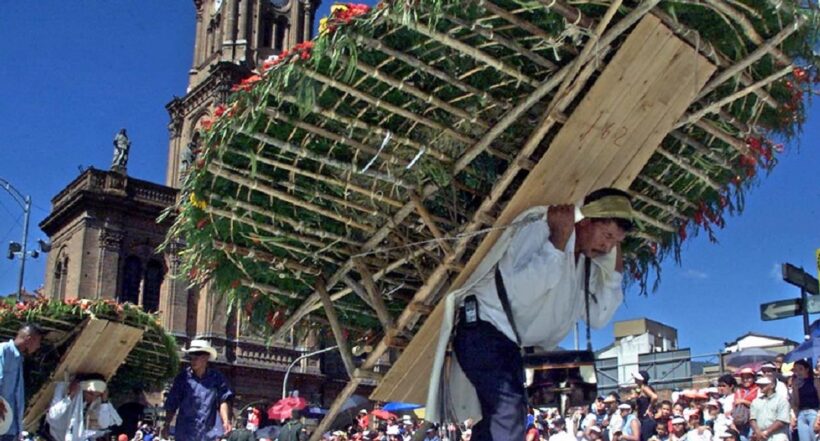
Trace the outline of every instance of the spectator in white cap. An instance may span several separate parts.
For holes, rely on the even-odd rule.
[[[712,441],[712,433],[708,426],[702,425],[701,415],[698,410],[690,415],[688,420],[689,424],[689,431],[686,435],[686,441]]]
[[[715,437],[719,437],[730,427],[731,422],[724,412],[722,411],[722,407],[719,401],[712,399],[706,403],[705,409],[706,409],[704,420],[707,421],[711,421],[713,430]]]
[[[778,370],[775,364],[770,362],[768,362],[761,365],[760,370],[760,374],[767,376],[771,380],[775,387],[775,393],[776,393],[788,401],[789,397],[788,388],[785,382],[778,380]]]
[[[623,402],[618,407],[620,414],[623,419],[623,425],[621,439],[625,441],[640,441],[641,431],[641,423],[635,414],[633,406],[630,402]]]
[[[367,409],[360,409],[356,417],[357,425],[359,429],[363,431],[368,429],[370,424],[370,420]]]
[[[669,441],[678,441],[684,439],[686,435],[687,430],[686,421],[682,416],[676,416],[671,420],[672,430],[669,437]]]
[[[601,441],[603,434],[602,430],[598,425],[589,426],[585,432],[586,439],[589,441]]]
[[[774,391],[775,385],[769,377],[764,375],[760,377],[756,380],[756,384],[761,388],[757,398],[752,403],[750,411],[750,423],[752,430],[753,438],[759,441],[788,441],[788,428],[790,421],[790,407],[788,402]]]

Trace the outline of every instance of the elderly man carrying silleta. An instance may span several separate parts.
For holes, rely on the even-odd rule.
[[[589,286],[589,325],[599,328],[608,322],[623,300],[622,281],[623,262],[620,245],[632,227],[633,215],[629,196],[621,190],[606,188],[590,193],[580,207],[569,205],[540,206],[526,210],[512,222],[461,288],[448,294],[427,400],[427,415],[434,420],[455,419],[482,416],[472,431],[472,441],[494,440],[499,441],[519,440],[525,438],[526,404],[522,347],[538,346],[546,350],[554,349],[568,333],[576,321],[585,317],[585,281]],[[445,372],[445,358],[451,338],[455,355]]]
[[[71,382],[57,382],[54,395],[46,417],[49,427],[49,432],[55,441],[84,441],[95,440],[105,436],[112,427],[122,424],[122,420],[113,405],[108,402],[108,393],[107,384],[102,375],[94,374],[79,375]]]

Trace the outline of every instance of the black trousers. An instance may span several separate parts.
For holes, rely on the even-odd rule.
[[[483,419],[473,427],[471,441],[516,441],[525,439],[527,409],[523,361],[518,345],[510,340],[490,323],[481,321],[468,325],[463,324],[465,320],[459,320],[454,341],[454,350],[459,364],[477,391]]]

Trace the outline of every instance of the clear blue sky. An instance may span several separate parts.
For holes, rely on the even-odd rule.
[[[5,2],[0,17],[0,161],[0,176],[34,199],[30,241],[45,237],[36,226],[48,213],[51,198],[78,175],[78,166],[108,168],[112,158],[112,139],[119,128],[126,127],[133,143],[129,164],[129,175],[164,183],[169,119],[164,107],[174,95],[184,95],[192,54],[194,19],[193,0],[149,0],[137,2],[64,1],[42,0],[34,2]],[[800,339],[803,327],[799,318],[770,322],[760,322],[759,303],[799,296],[797,289],[779,280],[779,263],[788,261],[816,273],[814,250],[820,246],[820,152],[814,140],[820,139],[820,111],[814,108],[802,137],[802,146],[791,145],[772,174],[748,195],[746,213],[728,220],[726,229],[718,233],[719,244],[710,244],[704,235],[689,240],[684,249],[681,267],[670,261],[664,264],[661,289],[645,298],[630,290],[616,320],[645,316],[678,328],[681,347],[691,347],[694,354],[714,352],[739,335],[751,331]],[[21,209],[0,189],[0,244],[3,256],[9,239],[19,241],[22,233]],[[1,258],[0,263],[0,293],[10,293],[16,290],[18,263]],[[29,290],[37,287],[44,281],[44,258],[28,262],[25,284]],[[596,349],[612,342],[612,325],[593,334]],[[330,5],[325,1],[319,13],[323,17]]]

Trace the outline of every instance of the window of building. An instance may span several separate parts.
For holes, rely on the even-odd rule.
[[[139,294],[142,275],[142,263],[140,258],[136,256],[130,256],[125,259],[122,282],[119,298],[120,303],[129,302],[135,304],[139,304]]]
[[[284,50],[285,42],[285,37],[287,29],[289,25],[287,18],[281,15],[276,21],[275,30],[275,37],[273,47],[276,52],[280,52]]]
[[[163,264],[159,260],[153,259],[148,262],[145,273],[143,301],[143,309],[148,312],[155,312],[159,309],[160,295],[160,290],[164,274]]]

